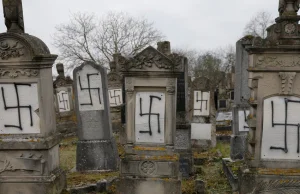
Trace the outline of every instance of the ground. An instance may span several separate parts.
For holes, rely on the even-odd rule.
[[[228,194],[232,193],[230,186],[222,170],[222,165],[221,158],[229,157],[229,150],[230,148],[229,143],[221,143],[223,142],[217,144],[216,148],[210,149],[209,151],[200,153],[194,150],[195,166],[195,175],[189,179],[183,180],[182,185],[182,190],[183,194],[193,194],[194,190],[194,180],[199,179],[203,180],[206,184],[206,192],[209,194]],[[67,182],[68,188],[77,187],[90,184],[95,183],[100,180],[107,179],[111,177],[117,177],[119,172],[99,173],[84,173],[72,172],[76,164],[76,149],[77,137],[69,137],[64,139],[61,143],[60,148],[60,164],[62,169],[66,171],[67,177]],[[118,145],[118,150],[121,154],[123,151],[122,146]],[[69,194],[66,191],[62,194]]]

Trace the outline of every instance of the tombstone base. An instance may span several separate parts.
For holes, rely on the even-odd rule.
[[[111,140],[94,140],[78,141],[77,146],[76,170],[81,172],[82,171],[112,171],[117,170],[117,149],[115,145],[116,145],[113,139]]]
[[[55,173],[49,176],[9,176],[1,177],[0,175],[0,193],[7,194],[55,194],[53,193],[58,194],[62,193],[62,191],[66,186],[66,177],[64,172],[58,169]]]
[[[117,187],[117,194],[154,194],[152,193],[159,194],[181,194],[181,181],[176,179],[164,179],[154,178],[156,179],[148,178],[131,178],[125,177],[127,178],[120,178]]]
[[[240,172],[239,179],[239,192],[244,194],[257,193],[300,193],[300,169],[259,169],[244,169]]]
[[[247,148],[247,134],[244,134],[240,135],[233,135],[231,136],[230,145],[230,156],[232,160],[242,160],[244,159]]]

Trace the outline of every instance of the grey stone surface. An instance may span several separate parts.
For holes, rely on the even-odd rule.
[[[247,138],[248,134],[243,134],[245,135],[233,135],[231,136],[230,145],[230,156],[232,160],[241,160],[245,158],[245,156],[247,149]]]
[[[117,165],[117,161],[116,158],[117,154],[116,151],[115,142],[112,140],[87,140],[83,141],[78,141],[77,146],[76,168],[77,171],[108,171],[115,170]]]
[[[74,69],[73,73],[74,83],[75,99],[75,103],[78,127],[78,135],[79,141],[77,145],[77,158],[76,169],[79,171],[112,170],[117,170],[117,158],[118,160],[116,145],[113,140],[110,116],[110,110],[108,98],[107,81],[107,77],[106,70],[102,67],[93,63],[89,62],[85,62],[80,66]],[[103,107],[103,109],[99,108],[94,108],[95,105],[92,102],[92,97],[90,98],[91,104],[86,106],[92,110],[81,110],[80,107],[85,105],[81,105],[79,101],[79,96],[78,85],[82,84],[77,78],[77,73],[81,72],[85,66],[90,67],[100,73],[101,79],[101,85],[92,87],[100,88],[99,93],[95,94],[99,96],[99,102]],[[88,80],[88,74],[86,74]],[[83,87],[88,87],[87,85]]]
[[[1,87],[11,88],[15,87],[15,93],[6,93],[5,98],[14,97],[18,102],[9,101],[25,107],[28,106],[28,111],[20,111],[12,109],[8,113],[1,99],[0,115],[5,116],[9,115],[8,124],[1,125],[0,140],[0,193],[20,193],[25,194],[40,193],[47,194],[60,193],[65,188],[66,184],[65,174],[60,170],[59,163],[59,145],[60,137],[57,133],[56,128],[56,123],[54,106],[52,72],[52,66],[57,57],[56,55],[52,55],[44,42],[36,37],[24,33],[24,27],[22,7],[22,1],[19,0],[15,1],[3,1],[5,20],[9,32],[0,34],[0,40],[2,49],[0,49],[0,81]],[[28,87],[27,90],[18,90],[17,86],[23,87]],[[5,93],[4,88],[1,93]],[[15,83],[22,84],[18,86]],[[10,103],[6,106],[12,106]]]
[[[239,117],[239,111],[249,110],[250,106],[247,102],[250,98],[250,89],[248,85],[248,79],[249,73],[248,74],[249,58],[248,53],[245,48],[251,45],[252,37],[247,36],[237,41],[236,46],[236,56],[235,75],[235,79],[234,100],[234,104],[232,110],[232,129],[234,137],[231,141],[231,155],[232,159],[242,159],[246,150],[246,146],[242,146],[242,144],[237,140],[235,136],[239,136],[240,135],[239,122],[240,124]],[[240,140],[242,140],[238,137],[236,137]]]
[[[175,180],[169,179],[165,181],[161,179],[152,180],[154,179],[130,178],[125,178],[127,179],[120,178],[120,182],[119,182],[117,194],[154,194],[152,193],[159,194],[181,194],[181,181],[179,180]]]

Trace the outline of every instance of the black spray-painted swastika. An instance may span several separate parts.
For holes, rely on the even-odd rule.
[[[118,105],[118,103],[121,104],[121,96],[120,95],[116,95],[116,92],[121,92],[121,90],[113,90],[113,95],[111,90],[110,92],[109,90],[110,98],[114,100],[114,102],[109,103],[112,105]]]
[[[91,88],[90,83],[90,77],[92,76],[96,76],[100,74],[98,73],[95,73],[91,74],[87,74],[87,78],[88,86],[85,88],[82,87],[81,79],[79,75],[79,83],[81,91],[85,90],[89,90],[88,91],[90,99],[90,102],[86,103],[82,103],[79,105],[85,106],[89,105],[93,105],[93,101],[91,93],[91,90],[96,90],[98,93],[99,103],[101,104],[100,92],[100,88],[99,87]]]
[[[158,131],[158,133],[161,133],[160,124],[160,114],[158,113],[152,113],[152,109],[153,99],[158,99],[160,102],[161,98],[157,96],[149,95],[150,99],[149,112],[147,113],[143,113],[142,108],[142,98],[140,98],[140,116],[142,117],[146,115],[148,115],[148,122],[149,130],[147,131],[138,131],[141,133],[149,133],[150,136],[152,136],[151,121],[151,116],[157,116],[158,126],[157,125]]]
[[[65,94],[67,97],[68,93],[64,92],[62,92],[61,94],[61,98],[59,94],[58,96],[59,98],[59,102],[62,103],[63,103],[63,107],[61,107],[58,109],[64,110],[68,110],[69,108],[69,104],[68,100],[64,98]]]
[[[18,86],[22,87],[26,86],[31,87],[31,84],[13,83],[15,89],[17,102],[16,101],[17,105],[15,106],[8,106],[6,103],[5,92],[3,87],[1,87],[3,103],[4,104],[4,108],[6,111],[12,109],[17,109],[18,117],[18,125],[13,125],[11,124],[3,125],[7,128],[17,128],[21,130],[23,130],[22,121],[21,113],[21,109],[27,109],[29,110],[30,118],[30,126],[33,126],[32,110],[32,106],[31,105],[23,106],[25,105],[20,105],[20,101],[19,96]]]
[[[284,99],[285,105],[285,122],[283,123],[278,123],[274,122],[274,102],[272,101],[271,100],[272,118],[272,127],[277,126],[284,126],[284,147],[279,147],[271,146],[270,149],[281,150],[285,152],[286,153],[288,153],[287,138],[287,126],[290,126],[297,127],[297,153],[299,153],[299,138],[300,134],[299,133],[300,127],[300,123],[296,124],[293,124],[287,123],[288,117],[288,105],[291,103],[300,103],[300,101],[290,100],[286,98]]]
[[[193,109],[196,110],[200,110],[201,113],[202,111],[203,107],[203,103],[204,101],[206,105],[205,108],[206,106],[205,110],[207,110],[208,106],[208,100],[203,100],[203,92],[200,92],[201,93],[201,99],[199,99],[199,92],[197,92],[196,93],[196,102],[200,102],[200,108],[198,109]]]

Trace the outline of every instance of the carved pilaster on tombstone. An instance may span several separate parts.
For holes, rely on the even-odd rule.
[[[56,124],[54,106],[52,72],[52,66],[58,55],[52,55],[44,42],[36,37],[24,33],[23,17],[21,0],[3,0],[4,12],[8,32],[0,34],[0,123],[0,193],[19,193],[26,194],[39,193],[44,194],[55,193],[60,194],[66,185],[66,178],[59,165],[59,144],[61,137],[56,130]]]
[[[279,75],[281,79],[281,94],[286,94],[284,95],[292,94],[293,85],[295,76],[296,76],[296,72],[280,72]]]
[[[176,128],[176,98],[177,96],[176,81],[180,71],[170,58],[152,47],[148,47],[130,59],[123,60],[120,70],[124,77],[126,106],[126,136],[125,153],[121,158],[121,169],[120,180],[118,184],[117,193],[146,194],[154,192],[164,194],[175,193],[173,194],[181,193],[181,186],[179,176],[179,156],[174,149]],[[119,59],[124,58],[118,55]]]

